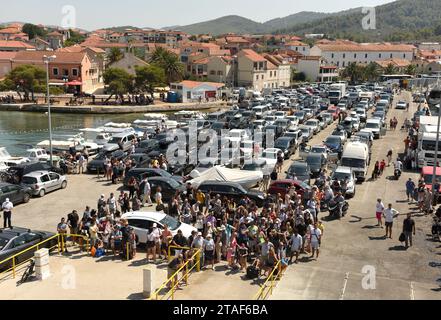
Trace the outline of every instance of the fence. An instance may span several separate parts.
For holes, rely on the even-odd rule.
[[[277,282],[282,276],[283,275],[281,265],[281,261],[279,260],[277,264],[274,267],[272,271],[269,275],[267,279],[254,297],[253,300],[266,300],[272,293],[275,286]]]
[[[201,265],[201,249],[198,249],[189,259],[152,294],[149,300],[174,300],[175,292],[182,281],[188,284],[188,279],[192,272],[196,267],[196,271],[200,271]],[[168,256],[169,254],[169,260],[171,259],[170,250],[173,249],[187,250],[187,247],[169,246]],[[179,277],[180,272],[181,276]]]
[[[63,252],[67,246],[67,242],[66,240],[69,236],[73,239],[81,239],[82,241],[86,240],[86,250],[89,250],[89,238],[83,235],[69,234],[56,234],[48,238],[17,253],[1,261],[0,262],[0,279],[4,279],[12,273],[12,277],[15,278],[18,271],[25,268],[25,264],[29,262],[33,257],[33,253],[41,248],[48,248],[50,251],[57,248],[59,253]],[[81,248],[82,250],[82,243]]]

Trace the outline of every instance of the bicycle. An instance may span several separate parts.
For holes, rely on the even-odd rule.
[[[26,268],[21,278],[17,283],[17,287],[18,286],[24,283],[29,280],[29,279],[34,273],[35,261],[32,259],[31,258],[29,266]]]

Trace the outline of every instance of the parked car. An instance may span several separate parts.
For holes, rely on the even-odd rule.
[[[111,159],[119,160],[119,161],[123,160],[127,157],[127,153],[121,150],[117,150],[111,153],[105,152],[103,152],[99,153],[96,157],[88,162],[87,167],[87,171],[90,173],[96,173],[99,169],[100,173],[104,173],[104,166],[106,158]]]
[[[128,151],[131,149],[132,143],[133,140],[137,140],[136,139],[135,133],[127,131],[129,132],[125,132],[114,134],[112,137],[103,147],[103,151],[108,152],[110,152],[115,151],[119,149],[124,151]]]
[[[232,199],[237,203],[244,199],[244,197],[247,197],[254,201],[258,207],[262,207],[266,198],[264,193],[259,191],[253,190],[247,190],[243,188],[240,184],[233,182],[207,181],[205,181],[199,185],[199,189],[204,193],[208,193],[219,194],[221,197],[226,196]]]
[[[65,189],[67,185],[67,181],[66,176],[57,174],[57,173],[45,171],[35,171],[23,176],[22,183],[23,184],[31,188],[33,195],[43,197],[47,193],[60,189]]]
[[[177,191],[181,192],[185,190],[185,185],[177,181],[171,177],[155,176],[147,179],[151,187],[151,196],[153,200],[156,194],[158,186],[161,188],[162,199],[164,203],[168,202],[175,196]]]
[[[149,178],[154,177],[159,177],[170,178],[175,180],[179,182],[182,182],[182,177],[180,176],[174,176],[172,175],[168,172],[162,169],[156,168],[148,168],[141,167],[137,168],[133,168],[128,171],[123,181],[123,185],[127,187],[129,181],[131,177],[133,177],[139,182],[145,177]]]
[[[14,227],[11,229],[0,229],[0,262],[21,252],[24,252],[14,258],[15,266],[33,257],[34,253],[37,249],[37,248],[30,249],[26,251],[25,250],[55,235],[55,233],[42,231],[34,231],[27,228]],[[57,240],[55,237],[54,239],[47,241],[39,246],[38,248],[51,248],[57,244]],[[0,271],[4,271],[7,270],[13,266],[13,261],[11,260],[0,265]]]
[[[309,185],[310,183],[311,171],[309,165],[305,162],[296,161],[291,164],[291,165],[286,172],[286,179],[295,179],[304,182]]]
[[[397,109],[402,109],[406,110],[408,107],[409,103],[408,103],[405,101],[399,101],[398,103],[397,101],[396,108]]]
[[[21,203],[27,203],[31,197],[32,195],[32,189],[28,186],[12,184],[4,182],[0,182],[0,203],[3,203],[6,199],[7,198],[15,205]]]
[[[331,135],[332,136],[328,136],[324,142],[324,145],[333,153],[338,153],[340,157],[343,150],[343,143],[342,138],[341,136],[337,136]]]
[[[310,152],[307,156],[305,160],[311,169],[311,177],[314,178],[318,177],[326,164],[326,159],[323,154],[319,153],[314,153]]]
[[[279,137],[275,142],[274,146],[279,149],[282,150],[285,159],[289,159],[296,151],[296,142],[294,138],[290,137]]]
[[[38,162],[32,162],[24,163],[8,168],[8,172],[16,177],[17,177],[17,182],[21,183],[22,179],[23,176],[29,173],[36,171],[49,171],[57,173],[61,175],[64,173],[62,169],[54,166],[47,163],[36,161]]]
[[[336,170],[332,173],[331,178],[331,185],[336,180],[341,182],[347,179],[347,187],[345,195],[347,197],[354,197],[355,195],[355,187],[357,179],[356,179],[354,171],[350,168],[348,167],[340,166],[336,168]]]
[[[268,190],[268,194],[271,195],[275,195],[280,194],[283,198],[292,186],[296,189],[297,194],[301,196],[302,197],[305,192],[309,192],[311,190],[311,186],[301,181],[297,180],[287,179],[283,179],[285,180],[277,180],[271,183]]]
[[[177,234],[178,230],[182,231],[182,235],[187,238],[190,237],[192,232],[197,230],[196,228],[188,224],[183,223],[165,213],[161,211],[135,211],[133,212],[129,212],[122,215],[122,218],[126,219],[129,225],[134,229],[135,235],[135,239],[137,244],[145,244],[147,241],[147,234],[151,229],[154,223],[156,223],[157,227],[163,231],[165,224],[171,232],[173,236]]]
[[[320,124],[319,120],[315,119],[309,119],[302,125],[309,127],[313,130],[313,134],[315,135],[316,134],[320,131]]]

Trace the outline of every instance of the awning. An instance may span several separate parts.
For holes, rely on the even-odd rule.
[[[78,81],[69,81],[71,82],[66,82],[66,85],[71,86],[78,86],[82,85],[82,82]]]

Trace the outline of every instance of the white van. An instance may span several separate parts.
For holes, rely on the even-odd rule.
[[[365,130],[368,130],[373,133],[374,137],[374,139],[379,139],[380,137],[381,130],[382,126],[382,123],[380,119],[376,118],[370,118],[372,119],[367,119],[365,127]]]
[[[252,110],[255,112],[257,119],[262,119],[267,115],[270,110],[268,106],[264,105],[260,105],[260,106],[253,107]]]
[[[369,149],[367,145],[359,141],[352,141],[347,143],[345,147],[341,158],[340,165],[346,167],[352,168],[358,181],[365,181],[366,177],[368,173],[368,169],[370,161]]]

